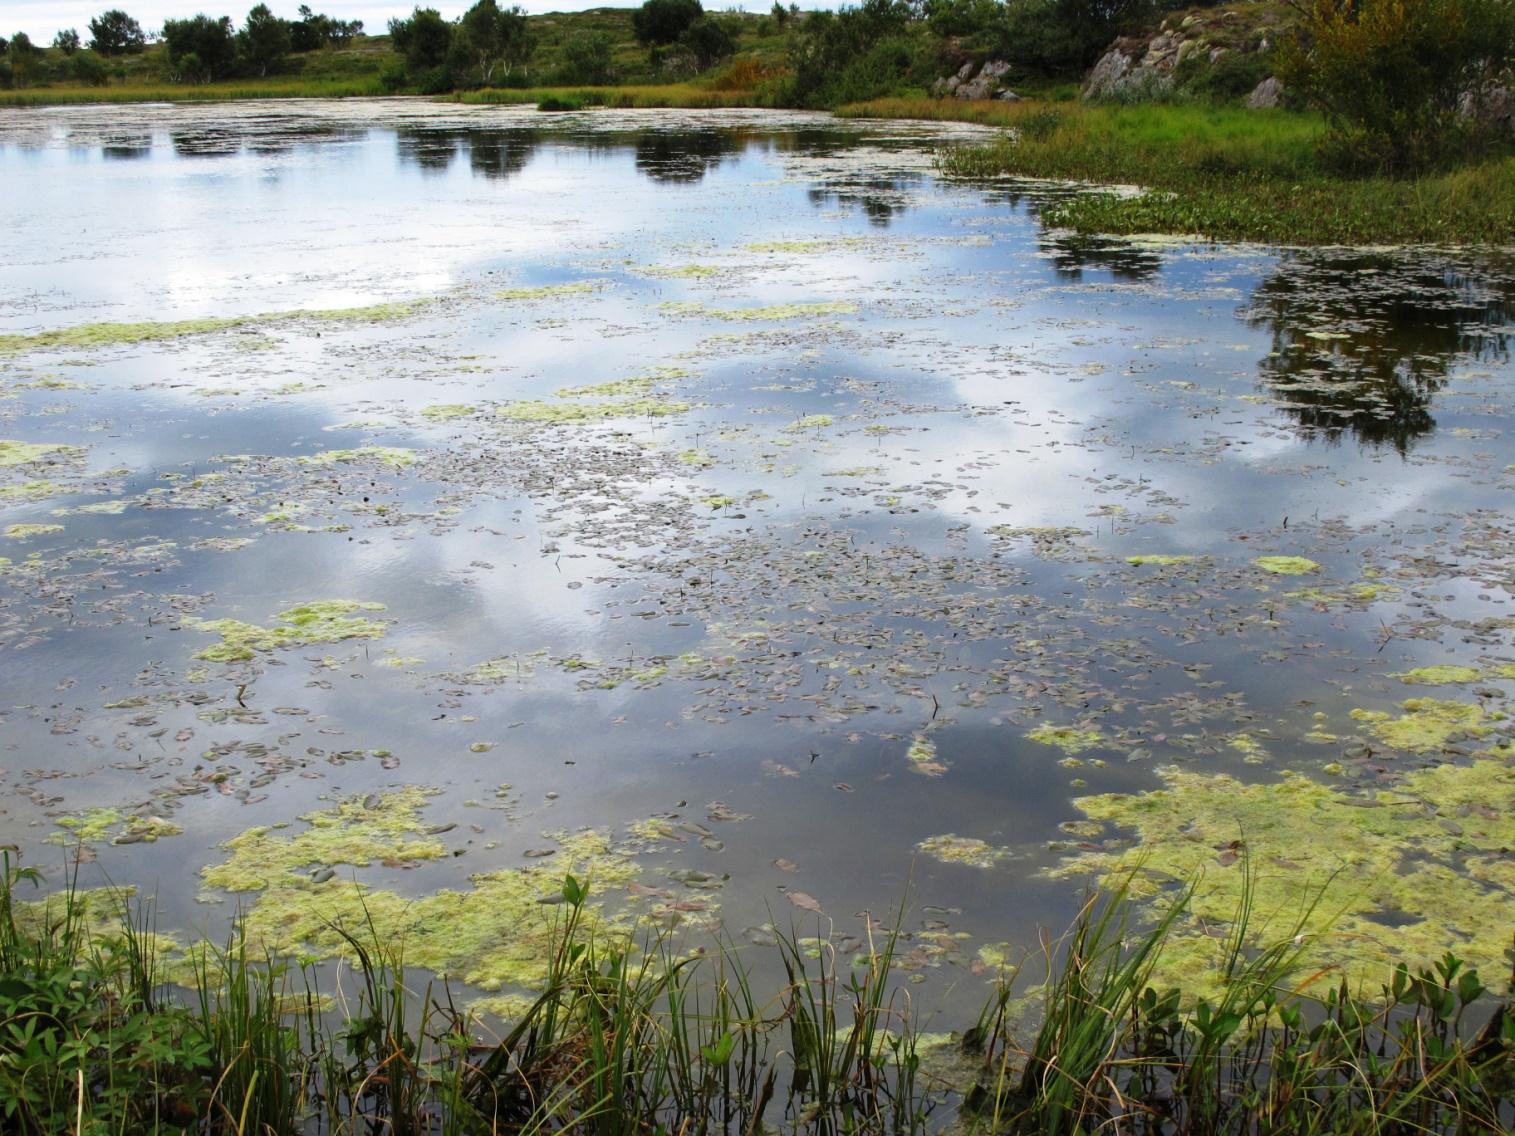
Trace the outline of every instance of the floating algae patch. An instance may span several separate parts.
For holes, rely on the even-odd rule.
[[[1431,665],[1389,675],[1407,684],[1424,685],[1452,685],[1476,682],[1481,678],[1481,672],[1476,668],[1459,665]]]
[[[435,297],[416,300],[384,303],[352,308],[262,313],[242,316],[214,317],[172,321],[106,322],[80,325],[27,335],[0,335],[0,354],[42,350],[80,350],[168,341],[234,329],[301,319],[335,322],[378,322],[406,318],[436,303]]]
[[[1197,557],[1193,555],[1173,554],[1141,554],[1128,556],[1125,559],[1128,564],[1135,566],[1171,566],[1190,563],[1196,561]]]
[[[1303,575],[1317,571],[1321,568],[1318,563],[1308,558],[1295,556],[1261,556],[1253,559],[1252,563],[1263,571],[1277,575]]]
[[[533,301],[556,297],[591,293],[606,285],[606,281],[584,281],[562,284],[506,289],[493,293],[496,299],[511,301]]]
[[[1481,737],[1491,732],[1488,722],[1494,718],[1477,705],[1429,698],[1416,698],[1401,703],[1403,714],[1397,717],[1387,712],[1353,709],[1351,716],[1364,724],[1369,733],[1385,744],[1396,748],[1420,752],[1437,752],[1453,741],[1466,736]]]
[[[4,536],[13,539],[28,539],[32,537],[50,534],[64,531],[64,526],[57,524],[29,523],[19,523],[8,526],[4,531]]]
[[[650,376],[635,376],[623,379],[559,389],[553,392],[555,397],[562,398],[597,397],[615,398],[644,396],[650,392],[656,379]]]
[[[34,480],[16,485],[0,487],[0,502],[25,502],[41,500],[64,493],[66,489],[51,480]]]
[[[639,274],[652,277],[674,279],[703,279],[718,276],[722,270],[715,266],[696,264],[689,264],[675,267],[646,266],[636,270]]]
[[[798,240],[785,240],[753,243],[743,246],[746,251],[761,253],[794,253],[805,254],[825,252],[863,246],[868,243],[868,238],[860,237],[836,237]]]
[[[439,421],[463,418],[472,415],[477,410],[474,406],[467,404],[434,404],[422,408],[421,415],[426,418]]]
[[[926,838],[916,845],[918,851],[944,863],[965,865],[978,868],[991,868],[1011,854],[1009,849],[993,846],[980,839],[946,834]]]
[[[797,432],[809,429],[818,429],[830,427],[834,424],[833,416],[826,414],[813,414],[804,416],[784,428],[789,431]]]
[[[331,957],[349,953],[339,927],[363,938],[371,934],[403,951],[405,962],[492,992],[505,987],[536,987],[545,977],[565,875],[574,875],[600,894],[623,889],[638,874],[635,862],[600,832],[555,835],[556,852],[548,864],[514,867],[472,875],[468,890],[447,890],[416,897],[358,884],[345,869],[381,863],[393,866],[443,858],[448,853],[420,813],[433,791],[413,786],[395,792],[349,800],[302,817],[303,829],[254,828],[225,843],[226,860],[201,871],[206,886],[241,893],[256,892],[242,918],[250,935],[269,949]],[[594,905],[586,911],[589,927],[608,925]]]
[[[600,402],[549,402],[536,400],[518,401],[499,406],[496,411],[497,416],[510,421],[554,425],[595,422],[628,417],[664,417],[684,413],[691,408],[689,403],[669,400],[642,398]]]
[[[1061,749],[1066,754],[1075,755],[1104,744],[1104,737],[1098,730],[1080,728],[1073,726],[1060,726],[1049,723],[1045,723],[1029,731],[1025,736],[1030,740]]]
[[[201,877],[208,886],[232,892],[273,891],[306,887],[324,869],[338,866],[365,867],[376,862],[398,864],[443,858],[446,854],[445,846],[428,832],[420,810],[437,791],[418,786],[407,786],[397,791],[345,800],[332,807],[303,815],[304,829],[289,833],[288,826],[259,826],[247,830],[221,845],[230,854],[224,862],[202,868]]]
[[[182,834],[183,828],[166,818],[122,813],[119,809],[106,807],[86,810],[83,814],[58,817],[54,820],[59,829],[48,838],[50,843],[69,845],[77,843],[94,844],[108,841],[121,845],[142,842],[151,843],[162,837]]]
[[[11,440],[0,440],[0,468],[7,468],[36,463],[51,459],[58,460],[74,456],[82,452],[82,447],[55,443],[29,443]]]
[[[215,662],[249,661],[259,652],[268,652],[279,648],[335,642],[353,638],[379,638],[385,633],[385,623],[364,618],[354,613],[385,610],[382,604],[341,600],[309,602],[277,613],[272,618],[283,625],[267,628],[233,619],[185,621],[190,627],[222,636],[221,642],[197,652],[195,657]]]
[[[715,464],[715,458],[705,450],[696,448],[683,450],[677,456],[677,460],[681,464],[699,468],[706,468]]]
[[[260,320],[276,320],[289,317],[313,319],[331,322],[384,322],[408,318],[432,307],[439,302],[434,296],[406,301],[395,301],[342,309],[323,309],[285,313],[275,313],[259,317]]]
[[[106,322],[80,325],[27,335],[0,335],[0,354],[40,350],[79,350],[171,340],[245,326],[268,317],[242,316],[238,317],[216,317],[175,321],[152,321],[136,323]]]
[[[1351,979],[1377,979],[1389,963],[1429,964],[1449,949],[1491,981],[1507,971],[1506,952],[1515,914],[1515,768],[1501,759],[1484,759],[1465,766],[1444,765],[1410,772],[1394,788],[1352,797],[1295,773],[1268,784],[1246,784],[1224,774],[1210,774],[1169,767],[1158,770],[1165,787],[1148,793],[1095,795],[1074,802],[1089,818],[1136,831],[1138,842],[1124,851],[1082,851],[1054,870],[1057,875],[1097,873],[1107,885],[1132,875],[1132,894],[1143,899],[1170,894],[1175,881],[1196,879],[1187,919],[1160,957],[1158,981],[1198,995],[1213,987],[1226,936],[1216,932],[1234,918],[1251,870],[1255,935],[1270,944],[1301,929],[1310,939],[1304,967],[1341,967]]]
[[[778,321],[819,316],[856,313],[859,309],[857,304],[847,301],[829,301],[824,302],[778,304],[761,307],[737,309],[724,309],[712,308],[698,302],[671,302],[659,306],[669,314],[695,316],[733,321]]]
[[[353,448],[329,450],[302,456],[297,459],[302,466],[328,466],[336,464],[353,464],[369,462],[388,466],[395,469],[402,469],[415,464],[418,460],[416,451],[407,448],[375,446],[370,445]]]
[[[938,777],[949,771],[949,766],[939,759],[937,748],[934,742],[924,735],[916,735],[907,750],[906,756],[912,771],[925,776]]]

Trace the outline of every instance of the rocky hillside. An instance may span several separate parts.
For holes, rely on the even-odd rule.
[[[1152,32],[1117,39],[1089,72],[1083,88],[1084,99],[1140,100],[1184,90],[1226,98],[1245,98],[1250,106],[1271,106],[1279,104],[1284,89],[1270,74],[1269,55],[1284,29],[1291,25],[1296,17],[1288,7],[1268,0],[1257,0],[1215,8],[1202,8],[1170,14]]]

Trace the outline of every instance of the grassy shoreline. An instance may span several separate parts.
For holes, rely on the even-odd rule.
[[[1088,192],[1043,209],[1042,219],[1051,226],[1083,232],[1122,235],[1149,233],[1185,234],[1217,239],[1317,245],[1456,244],[1507,245],[1515,242],[1515,157],[1505,151],[1453,170],[1407,179],[1338,176],[1322,168],[1316,153],[1326,125],[1316,114],[1185,104],[1108,105],[1077,103],[954,104],[925,99],[888,99],[840,108],[842,117],[959,119],[1002,127],[1013,134],[988,145],[958,148],[943,154],[940,165],[947,175],[975,179],[1015,177],[1143,187],[1143,194]]]
[[[106,1133],[296,1136],[314,1129],[343,1136],[372,1132],[482,1136],[506,1133],[764,1132],[913,1136],[939,1130],[1068,1136],[1104,1128],[1161,1133],[1363,1134],[1405,1130],[1449,1134],[1498,1131],[1515,1111],[1515,1022],[1510,1006],[1450,956],[1418,973],[1399,966],[1375,998],[1299,976],[1301,934],[1258,949],[1245,948],[1253,915],[1245,896],[1228,928],[1225,970],[1211,1002],[1148,985],[1170,931],[1185,912],[1192,884],[1143,927],[1121,881],[1089,899],[1066,935],[1041,947],[1046,979],[1020,1000],[1041,1003],[1037,1021],[1022,1023],[1010,997],[1022,965],[1001,973],[978,1020],[958,1035],[926,1034],[898,969],[904,915],[870,930],[867,945],[849,958],[798,928],[778,932],[772,948],[784,981],[759,995],[745,952],[720,937],[693,950],[647,923],[639,936],[591,931],[587,886],[565,877],[542,990],[493,1035],[434,978],[418,992],[399,943],[380,940],[372,927],[335,927],[346,946],[330,993],[309,962],[267,955],[239,925],[225,945],[192,944],[171,983],[145,908],[126,894],[66,891],[26,904],[14,892],[41,877],[4,855],[0,883],[0,1113],[17,1136]]]

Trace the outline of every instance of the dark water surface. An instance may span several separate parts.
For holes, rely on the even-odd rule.
[[[319,908],[356,884],[416,897],[509,870],[543,894],[567,859],[536,855],[591,827],[617,858],[608,897],[760,942],[765,921],[816,928],[817,905],[843,938],[911,894],[909,964],[945,998],[976,999],[1001,950],[1067,921],[1083,886],[1140,838],[1162,872],[1188,859],[1221,882],[1248,849],[1279,914],[1338,867],[1349,908],[1341,958],[1402,958],[1440,942],[1490,966],[1515,919],[1515,793],[1505,695],[1515,687],[1512,397],[1515,260],[1438,251],[1282,251],[1175,241],[1081,239],[1042,228],[1036,210],[1061,188],[940,182],[932,150],[983,136],[976,128],[853,123],[778,113],[600,112],[565,116],[398,101],[4,111],[0,132],[0,440],[65,449],[0,451],[0,836],[60,881],[70,861],[157,893],[163,929],[222,931],[238,899],[200,878],[229,836],[382,795],[404,784],[438,789],[405,833],[442,845],[414,861],[333,855],[247,885]],[[1074,799],[1166,789],[1182,817],[1163,830],[1090,822]],[[220,619],[255,627],[243,659],[216,652]],[[1315,817],[1279,820],[1281,784]],[[319,600],[375,606],[275,617]],[[1404,860],[1357,856],[1377,839]]]

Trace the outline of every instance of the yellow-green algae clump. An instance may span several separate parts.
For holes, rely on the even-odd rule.
[[[1426,753],[1439,751],[1456,738],[1465,736],[1482,737],[1490,732],[1488,721],[1491,717],[1479,705],[1426,698],[1408,699],[1400,705],[1404,713],[1397,717],[1386,712],[1355,709],[1350,713],[1353,718],[1363,723],[1369,733],[1385,744],[1396,748]]]
[[[500,406],[495,413],[502,418],[517,422],[556,425],[603,421],[608,419],[630,417],[662,417],[680,414],[690,409],[690,405],[684,402],[646,398],[635,398],[600,402],[546,402],[537,400],[517,401]]]
[[[1445,765],[1409,772],[1396,787],[1353,797],[1291,772],[1275,783],[1245,784],[1225,774],[1209,774],[1170,767],[1158,770],[1165,788],[1147,793],[1094,795],[1074,802],[1089,818],[1136,831],[1140,841],[1122,852],[1081,852],[1056,870],[1056,874],[1097,873],[1110,884],[1133,872],[1132,893],[1141,898],[1168,894],[1173,881],[1197,880],[1187,919],[1160,960],[1160,980],[1196,993],[1207,989],[1224,949],[1223,927],[1235,917],[1250,866],[1254,891],[1254,937],[1268,943],[1294,933],[1298,919],[1310,940],[1304,965],[1343,968],[1353,979],[1377,980],[1390,962],[1430,963],[1449,949],[1492,981],[1508,970],[1504,956],[1515,911],[1515,768],[1503,759],[1486,758],[1465,766]]]
[[[251,829],[224,844],[228,858],[201,871],[207,886],[239,893],[256,893],[242,920],[251,936],[269,949],[331,957],[348,951],[336,928],[377,937],[402,949],[405,962],[492,992],[504,986],[534,986],[544,979],[554,926],[561,913],[554,903],[566,873],[587,881],[597,894],[625,887],[638,872],[634,861],[599,832],[561,834],[550,862],[483,872],[470,876],[470,889],[412,896],[355,882],[351,869],[383,864],[393,867],[446,857],[449,853],[420,812],[434,791],[411,785],[394,792],[344,801],[301,818],[305,826],[295,831],[264,827]],[[601,923],[598,911],[590,911],[590,924]]]
[[[19,523],[7,526],[4,531],[5,537],[13,539],[27,539],[34,536],[39,536],[64,531],[64,526],[57,524],[29,523]]]
[[[1476,682],[1481,678],[1481,672],[1476,668],[1459,665],[1433,665],[1413,669],[1409,671],[1390,675],[1408,684],[1431,685],[1452,685]]]
[[[926,838],[917,845],[917,851],[945,863],[958,864],[987,869],[992,867],[1002,859],[1010,855],[1009,849],[993,846],[980,839],[946,834]]]
[[[1044,723],[1025,734],[1028,739],[1043,744],[1057,747],[1069,755],[1074,755],[1102,745],[1105,738],[1098,730],[1080,728],[1073,726],[1059,726],[1048,723]]]
[[[71,456],[81,452],[81,447],[58,443],[30,443],[12,440],[0,440],[0,468],[8,468],[40,462],[52,458],[59,458]]]
[[[1253,559],[1252,563],[1263,571],[1277,575],[1303,575],[1320,570],[1319,563],[1308,558],[1296,556],[1261,556]]]
[[[1171,566],[1189,563],[1194,561],[1198,558],[1194,555],[1172,554],[1139,554],[1125,557],[1126,562],[1134,566],[1152,565],[1157,566]]]
[[[47,839],[54,844],[99,843],[109,840],[119,843],[154,842],[160,837],[182,834],[182,826],[164,818],[127,814],[116,808],[104,807],[89,809],[80,814],[62,816],[54,819],[59,829]]]
[[[199,630],[221,635],[221,642],[197,652],[195,657],[215,662],[249,661],[259,653],[286,647],[335,642],[353,638],[379,638],[385,633],[385,622],[368,619],[354,613],[384,610],[384,604],[330,599],[299,605],[274,614],[273,619],[283,625],[267,628],[233,619],[194,622],[189,624]]]
[[[417,462],[416,451],[407,448],[367,445],[353,448],[329,450],[303,456],[297,459],[300,464],[310,466],[323,466],[369,462],[400,469],[413,465]]]

